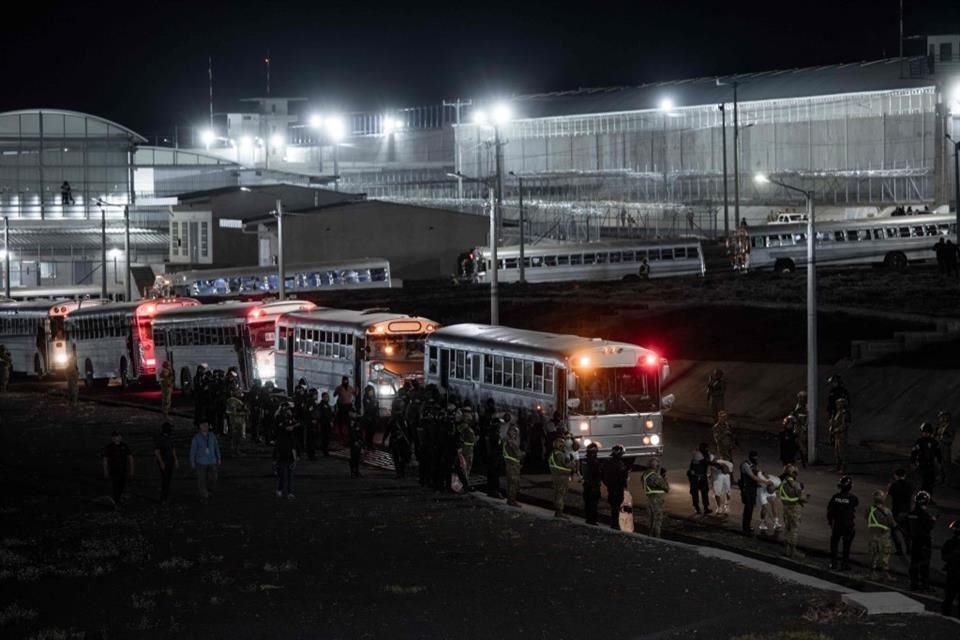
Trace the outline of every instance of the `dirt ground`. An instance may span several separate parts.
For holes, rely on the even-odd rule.
[[[5,638],[582,638],[596,636],[678,638],[691,637],[820,640],[845,638],[956,638],[957,624],[935,616],[863,618],[839,604],[838,595],[795,584],[727,561],[703,557],[693,550],[536,516],[530,507],[515,512],[478,498],[434,495],[419,488],[414,480],[396,480],[381,471],[365,467],[362,479],[349,479],[345,462],[334,458],[302,462],[297,471],[295,500],[276,499],[267,449],[250,445],[241,458],[226,458],[220,484],[208,505],[199,503],[184,459],[191,426],[178,422],[176,440],[182,464],[174,483],[174,501],[163,507],[156,502],[159,475],[149,459],[158,421],[156,413],[84,403],[71,413],[57,395],[13,393],[0,397],[0,482],[0,635]],[[109,506],[98,453],[113,428],[121,428],[136,457],[136,475],[119,513]]]

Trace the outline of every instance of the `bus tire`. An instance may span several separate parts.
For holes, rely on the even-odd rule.
[[[901,272],[907,269],[908,263],[907,258],[903,252],[896,251],[898,252],[891,252],[886,255],[884,259],[884,265],[889,269]]]
[[[92,363],[89,359],[86,359],[84,365],[84,383],[87,388],[93,388],[95,380],[94,377],[94,371]]]
[[[181,369],[180,382],[180,386],[181,392],[185,395],[190,395],[192,386],[191,381],[191,377],[190,370],[186,368]]]
[[[787,274],[792,273],[796,270],[796,266],[793,260],[788,258],[780,258],[775,261],[774,270],[776,273],[783,274]]]
[[[126,358],[122,356],[119,367],[121,388],[125,390],[129,388],[130,382],[129,377],[128,366]]]

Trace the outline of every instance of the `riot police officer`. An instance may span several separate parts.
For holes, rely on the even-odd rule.
[[[607,489],[608,502],[611,514],[611,529],[620,530],[619,515],[624,499],[628,477],[628,469],[623,460],[624,448],[620,445],[615,445],[611,450],[611,457],[603,463],[601,474],[601,478],[604,485]]]
[[[930,493],[921,490],[916,495],[914,508],[907,517],[911,537],[910,590],[924,592],[929,591],[929,574],[932,551],[932,534],[936,519],[927,508],[931,501]]]
[[[583,486],[583,498],[586,523],[592,525],[598,525],[598,506],[601,495],[601,465],[598,459],[598,446],[592,442],[586,448],[586,457],[581,466],[581,471]]]
[[[828,523],[831,528],[830,549],[831,557],[830,568],[834,570],[838,569],[845,571],[850,569],[849,561],[851,544],[855,535],[855,513],[859,502],[857,497],[852,494],[853,479],[848,475],[844,475],[838,485],[839,491],[830,500],[828,504],[827,517]],[[841,540],[843,545],[842,550],[842,560],[839,566],[837,561],[838,547]]]
[[[915,443],[911,452],[911,462],[914,466],[920,478],[920,489],[929,494],[931,503],[933,501],[933,491],[937,476],[942,464],[942,453],[938,443],[934,436],[934,429],[932,423],[924,422],[921,426],[921,436]]]

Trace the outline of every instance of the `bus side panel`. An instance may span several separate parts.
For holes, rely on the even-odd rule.
[[[91,363],[94,379],[119,378],[121,358],[126,358],[128,375],[132,375],[132,365],[130,355],[127,350],[127,339],[123,337],[104,337],[99,339],[85,339],[74,342],[76,346],[76,361],[79,373],[81,377],[85,376],[87,361]]]
[[[166,347],[168,358],[172,358],[175,369],[175,387],[181,389],[182,381],[180,373],[184,368],[188,369],[192,380],[198,366],[202,364],[211,371],[219,369],[226,371],[231,367],[235,367],[240,371],[240,364],[236,350],[230,345],[177,345]]]
[[[309,387],[318,389],[318,393],[329,392],[333,403],[333,391],[340,383],[343,376],[348,376],[356,386],[357,382],[354,377],[354,368],[352,360],[331,359],[317,356],[307,357],[300,354],[294,354],[293,363],[293,377],[294,383],[301,378],[305,379]],[[280,368],[279,363],[286,360],[287,354],[280,352],[277,356],[278,368],[278,381]],[[282,368],[286,369],[285,363]]]

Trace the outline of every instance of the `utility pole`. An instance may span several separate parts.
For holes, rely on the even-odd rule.
[[[278,198],[275,203],[276,205],[276,210],[278,237],[278,296],[281,301],[285,300],[285,270],[284,253],[283,230],[283,219],[282,200]]]
[[[955,211],[957,228],[958,244],[960,244],[960,141],[953,139],[949,133],[945,137],[954,145],[954,164],[955,196]]]
[[[125,273],[124,278],[125,286],[125,301],[132,301],[131,276],[130,232],[130,224],[129,205],[124,205],[124,221],[125,225],[124,232],[124,241]]]
[[[502,142],[500,136],[499,125],[494,124],[494,131],[495,159],[495,179],[496,193],[497,227],[498,233],[502,224],[502,197],[503,193],[502,186],[502,172],[503,168],[502,155]]]
[[[266,72],[266,96],[269,97],[270,95],[270,51],[268,48],[267,51],[265,60]]]
[[[461,122],[461,108],[465,106],[472,106],[472,100],[463,101],[459,98],[454,102],[443,101],[442,104],[445,107],[453,107],[455,110],[455,124],[459,126]],[[462,152],[459,144],[455,141],[455,173],[459,175],[462,171]],[[462,206],[463,194],[463,181],[462,177],[458,177],[458,198]]]
[[[903,32],[903,0],[899,0],[899,56],[902,60],[903,56],[903,43],[904,39]]]
[[[739,191],[740,181],[738,152],[739,148],[738,100],[737,91],[738,83],[733,80],[733,97],[734,139],[734,200],[735,226],[739,226],[740,222],[740,202]]]
[[[99,202],[101,213],[101,285],[101,296],[103,300],[107,300],[107,288],[106,255],[107,250],[106,245],[105,214],[105,202]]]
[[[722,162],[723,184],[724,220],[724,235],[727,239],[730,233],[729,224],[728,180],[727,167],[726,127],[725,122],[725,104],[720,104],[718,107],[721,113],[722,145]]]
[[[509,171],[510,175],[516,177],[518,182],[519,198],[519,227],[520,231],[519,246],[519,283],[525,283],[525,213],[523,199],[523,181],[522,176],[517,175],[514,171]]]
[[[490,325],[499,325],[498,282],[498,249],[497,232],[498,224],[497,215],[498,211],[496,193],[496,186],[491,185],[488,190],[490,203],[490,247],[491,247],[489,259],[490,289],[491,294],[490,303]]]
[[[208,56],[208,77],[209,99],[209,126],[212,132],[213,128],[213,79],[212,60],[212,56]]]
[[[10,255],[9,230],[9,220],[8,216],[4,216],[4,269],[4,282],[5,296],[10,299],[11,291]]]

